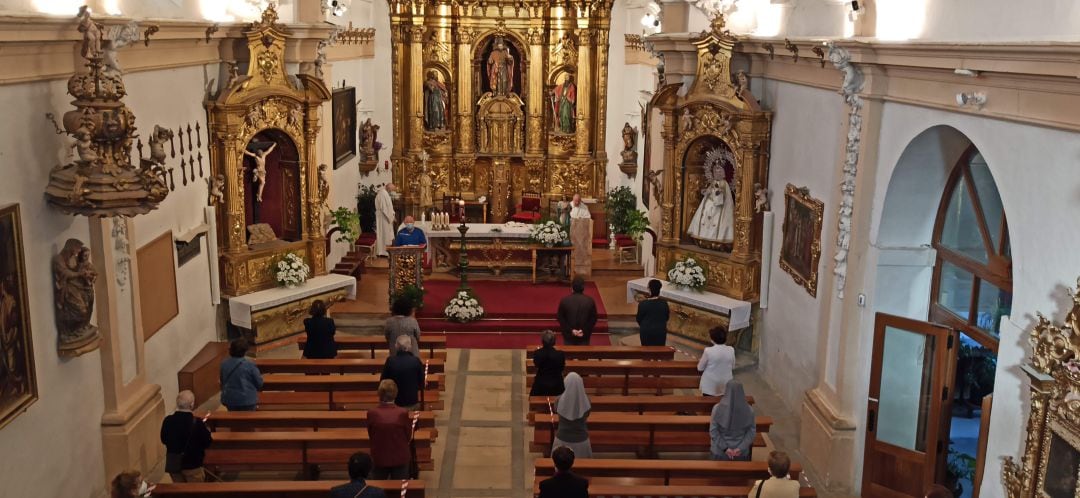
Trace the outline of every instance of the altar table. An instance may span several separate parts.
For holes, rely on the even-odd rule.
[[[662,284],[660,297],[668,301],[672,312],[672,318],[669,324],[669,331],[705,342],[710,341],[708,330],[717,322],[727,321],[728,332],[736,332],[749,327],[752,304],[708,291],[696,291],[680,289],[668,281],[660,280]],[[648,283],[652,278],[646,277],[628,281],[626,285],[627,303],[636,303],[636,296],[649,296]],[[740,337],[733,337],[734,342],[738,342]]]
[[[561,280],[568,280],[570,276],[570,256],[573,246],[561,246],[547,247],[530,240],[532,224],[508,224],[468,223],[469,230],[465,234],[468,264],[470,269],[487,269],[500,276],[504,270],[517,268],[531,271],[532,283],[536,282],[541,272],[556,273]],[[449,271],[457,267],[460,250],[461,233],[457,230],[459,225],[451,225],[449,229],[432,231],[430,222],[417,223],[424,231],[429,242],[428,249],[433,271]]]
[[[256,344],[263,345],[286,337],[304,330],[302,320],[308,316],[311,302],[317,299],[325,301],[328,306],[345,298],[356,299],[356,279],[351,276],[328,274],[311,278],[301,285],[291,289],[284,287],[273,288],[229,299],[229,319],[232,324],[250,331]]]

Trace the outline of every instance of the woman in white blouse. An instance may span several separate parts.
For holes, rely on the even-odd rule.
[[[709,396],[723,396],[726,384],[732,379],[732,371],[735,361],[735,353],[734,348],[725,344],[727,337],[727,329],[722,326],[716,326],[710,330],[709,335],[714,344],[704,350],[697,367],[702,374],[699,387],[703,394]]]

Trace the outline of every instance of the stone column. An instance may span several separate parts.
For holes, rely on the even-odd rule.
[[[90,248],[98,277],[95,284],[97,324],[101,334],[101,362],[104,399],[104,412],[101,420],[104,464],[106,483],[121,471],[136,469],[147,475],[164,457],[164,449],[159,440],[160,424],[165,411],[160,385],[146,383],[145,347],[140,306],[139,271],[137,258],[130,258],[129,286],[130,306],[120,306],[121,291],[117,283],[115,244],[112,237],[112,223],[125,223],[128,247],[135,247],[134,222],[129,218],[111,220],[90,216]],[[131,329],[122,329],[121,308],[131,313]],[[125,363],[134,363],[133,373],[125,377]],[[133,357],[125,358],[122,350],[134,351]]]

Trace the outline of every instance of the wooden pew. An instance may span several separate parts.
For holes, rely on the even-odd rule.
[[[567,360],[610,360],[614,359],[621,360],[674,360],[676,349],[666,346],[557,346],[557,349],[565,353]],[[531,359],[537,348],[529,348],[526,352],[527,359]]]
[[[608,459],[577,459],[572,467],[574,473],[587,478],[594,484],[643,485],[703,485],[722,486],[726,485],[749,486],[756,480],[769,477],[767,462],[763,461],[660,460]],[[534,462],[536,480],[542,480],[555,474],[555,467],[550,458],[537,458]],[[799,463],[793,462],[789,471],[790,478],[798,480],[802,469]]]
[[[658,395],[674,389],[695,389],[699,387],[701,373],[697,371],[697,361],[598,360],[568,360],[564,373],[575,372],[582,376],[586,388],[593,391],[600,390],[618,390],[624,395],[629,395],[633,391],[653,392]],[[534,377],[534,366],[528,365],[527,387],[531,387]]]
[[[366,430],[335,429],[314,431],[250,432],[221,432],[214,434],[213,444],[206,452],[205,465],[217,473],[223,470],[271,470],[300,468],[306,475],[312,475],[316,465],[326,468],[345,469],[350,456],[357,451],[370,451],[370,440]],[[422,470],[433,470],[432,448],[433,432],[428,429],[416,430],[414,439],[418,464]]]
[[[344,481],[242,481],[237,482],[177,483],[166,483],[158,484],[152,493],[155,498],[180,498],[187,497],[210,498],[326,498],[331,488],[347,483]],[[386,495],[396,497],[401,496],[401,480],[369,480],[365,482],[370,486],[383,489]],[[425,498],[425,483],[420,480],[409,480],[405,498]]]
[[[299,410],[366,410],[379,404],[377,392],[373,389],[365,392],[352,391],[334,392],[332,399],[329,392],[279,391],[265,391],[260,393],[258,411]],[[444,402],[439,391],[435,390],[424,391],[424,401],[420,409],[425,410],[444,410]]]
[[[206,422],[212,431],[230,431],[260,429],[304,429],[317,431],[321,429],[366,429],[368,424],[366,411],[311,411],[307,410],[295,411],[271,411],[234,412],[220,411],[212,412]],[[409,418],[418,413],[417,429],[430,429],[434,435],[438,435],[435,429],[435,415],[432,411],[412,412]]]
[[[652,498],[746,498],[753,486],[702,486],[684,485],[662,486],[643,486],[601,485],[590,484],[589,489],[589,497]],[[799,493],[800,498],[817,497],[815,488],[801,487]],[[534,497],[539,497],[539,480],[534,483]]]
[[[367,351],[369,358],[376,358],[377,351],[388,354],[389,348],[386,339],[382,336],[354,336],[337,334],[334,338],[339,351]],[[446,335],[421,334],[420,341],[421,358],[427,358],[440,357],[445,360]],[[300,336],[297,347],[302,351],[306,342],[306,336]],[[442,355],[437,355],[440,351]]]
[[[261,373],[266,374],[288,373],[305,374],[381,374],[386,359],[271,359],[263,358],[254,360]],[[445,369],[445,359],[423,359],[427,366],[429,374],[444,373]]]
[[[711,410],[720,399],[716,397],[700,396],[665,395],[658,396],[652,395],[595,395],[589,397],[593,413],[601,412],[646,413],[711,414]],[[529,408],[531,412],[548,413],[548,403],[555,404],[557,396],[548,397],[544,396],[529,397]],[[753,405],[754,401],[752,396],[747,396],[748,403]]]
[[[644,456],[653,457],[660,452],[708,452],[710,447],[709,431],[711,419],[710,415],[683,415],[637,414],[600,412],[590,414],[588,421],[589,439],[594,451],[612,452],[625,451],[643,452]],[[554,430],[558,424],[558,416],[547,413],[531,413],[529,417],[534,427],[534,434],[529,450],[549,454],[554,437]],[[773,422],[772,417],[760,416],[756,418],[756,434],[753,447],[765,447],[763,434],[768,432]]]
[[[263,391],[260,395],[260,405],[271,405],[275,399],[273,395],[267,396],[272,392],[309,392],[324,393],[328,396],[326,402],[330,409],[334,409],[335,403],[344,403],[347,396],[343,398],[342,394],[367,391],[373,394],[377,392],[377,388],[381,380],[379,374],[351,374],[320,376],[316,376],[297,374],[271,374],[263,376]],[[426,403],[429,396],[442,390],[444,386],[444,374],[428,374],[425,389],[419,392],[420,406],[421,410],[428,409]],[[281,401],[282,395],[276,400]]]

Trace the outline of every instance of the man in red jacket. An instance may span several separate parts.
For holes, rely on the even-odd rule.
[[[381,404],[367,411],[368,430],[374,467],[369,477],[374,480],[393,479],[408,479],[411,461],[410,442],[412,434],[408,409],[397,406],[394,402],[398,392],[397,384],[392,379],[381,380],[377,391]]]

